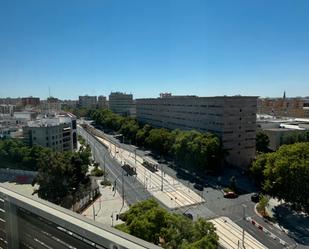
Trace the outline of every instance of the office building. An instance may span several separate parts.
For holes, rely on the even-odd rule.
[[[34,97],[25,97],[21,99],[22,105],[25,106],[39,106],[40,104],[40,98]]]
[[[44,114],[57,113],[61,111],[61,101],[57,98],[52,97],[48,97],[47,100],[42,100],[41,103],[41,113]]]
[[[31,146],[36,145],[52,148],[59,151],[71,151],[77,148],[76,118],[73,114],[64,114],[51,117],[42,117],[34,121],[29,121],[25,127],[23,127],[23,133],[24,139],[27,144]]]
[[[62,109],[69,108],[76,108],[78,105],[79,101],[77,100],[62,100],[61,103],[61,107]]]
[[[133,100],[133,95],[119,92],[111,92],[111,93],[109,96],[109,109],[113,112],[120,115],[126,116],[130,116],[134,114],[135,112],[135,106]]]
[[[79,105],[80,107],[89,108],[96,108],[97,106],[97,96],[90,96],[86,95],[84,96],[79,96]]]
[[[226,157],[226,162],[233,165],[246,169],[254,158],[255,154],[256,120],[257,97],[253,96],[236,96],[208,97],[186,96],[173,96],[169,93],[157,98],[136,99],[137,118],[140,122],[147,123],[155,127],[164,127],[170,129],[197,130],[203,132],[211,132],[218,135],[221,139],[223,147],[228,153]]]
[[[98,108],[108,109],[106,108],[108,108],[107,101],[106,97],[101,95],[98,97]]]

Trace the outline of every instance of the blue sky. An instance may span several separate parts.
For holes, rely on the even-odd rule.
[[[51,95],[62,99],[66,98],[77,99],[78,95],[107,95],[112,91],[121,91],[133,93],[135,97],[156,97],[161,92],[171,92],[175,94],[192,94],[203,96],[243,94],[241,95],[282,96],[284,89],[288,96],[309,96],[309,1],[305,0],[173,0],[71,0],[18,0],[0,0],[0,97],[37,96],[45,99],[48,95],[48,86],[51,90]]]

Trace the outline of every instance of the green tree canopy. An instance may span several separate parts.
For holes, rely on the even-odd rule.
[[[1,166],[18,169],[39,171],[33,182],[33,186],[35,183],[39,184],[38,195],[42,198],[60,205],[61,199],[69,194],[73,194],[79,190],[84,185],[89,185],[89,179],[86,175],[90,161],[90,150],[89,146],[83,147],[82,146],[78,152],[65,152],[63,153],[55,151],[49,148],[44,148],[40,146],[29,147],[19,140],[9,139],[7,140],[0,140],[0,156]]]
[[[160,238],[165,242],[162,244],[163,248],[167,248],[174,249],[178,248],[185,249],[193,249],[197,248],[206,249],[210,248],[210,249],[218,247],[218,237],[215,231],[215,227],[204,219],[201,218],[194,222],[182,215],[167,212],[165,209],[161,208],[155,200],[151,199],[132,205],[128,211],[121,215],[121,217],[125,223],[117,226],[116,228],[153,243],[155,244],[159,244]]]
[[[223,154],[221,147],[219,138],[211,133],[202,133],[195,131],[178,131],[175,141],[173,145],[173,151],[177,162],[185,166],[192,167],[196,169],[211,169],[215,168],[218,164]]]
[[[262,185],[264,190],[270,195],[284,200],[304,209],[307,213],[309,210],[309,143],[296,143],[291,145],[283,145],[275,152],[258,156],[257,160],[253,165],[251,170],[258,179],[262,179]]]
[[[268,149],[269,143],[269,138],[266,134],[262,132],[258,132],[256,135],[256,150],[259,152],[267,152],[270,150]]]
[[[161,155],[167,155],[175,158],[178,163],[181,167],[185,167],[196,170],[203,170],[208,169],[217,170],[224,155],[219,138],[211,133],[203,133],[196,131],[184,131],[177,129],[172,131],[164,128],[153,128],[147,124],[141,125],[136,120],[129,117],[122,117],[107,110],[101,110],[97,109],[89,112],[91,118],[95,121],[97,125],[122,133],[126,138],[140,146],[146,147],[156,152]]]

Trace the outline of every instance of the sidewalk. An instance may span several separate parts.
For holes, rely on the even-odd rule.
[[[82,216],[83,215],[100,223],[113,226],[119,224],[124,223],[120,220],[116,220],[116,215],[124,212],[128,210],[129,208],[126,202],[123,203],[122,197],[116,192],[112,191],[112,186],[100,186],[100,190],[101,196],[95,200],[95,202],[82,212]],[[99,180],[98,183],[99,185]]]

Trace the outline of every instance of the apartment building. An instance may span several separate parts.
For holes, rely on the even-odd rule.
[[[36,97],[23,97],[21,100],[23,106],[39,106],[40,104],[40,98]]]
[[[305,118],[309,118],[309,98],[286,98],[284,95],[283,98],[262,98],[258,99],[258,113],[263,114],[269,114],[275,116],[284,117]]]
[[[133,100],[133,95],[119,92],[111,92],[111,93],[109,96],[109,109],[115,113],[121,115],[127,116],[131,116],[131,114],[135,113],[135,106]]]
[[[89,108],[96,108],[97,106],[97,96],[90,96],[86,95],[84,96],[79,96],[79,105],[80,107]]]
[[[186,96],[173,96],[169,93],[157,98],[136,99],[137,119],[141,122],[148,123],[155,127],[164,127],[170,129],[197,130],[203,132],[211,132],[218,135],[221,139],[223,147],[227,152],[226,163],[246,169],[255,156],[256,119],[257,103],[257,97],[253,96],[232,96],[208,97]]]
[[[107,101],[106,97],[101,95],[99,96],[98,97],[98,108],[102,108],[104,109],[108,108]]]
[[[3,116],[13,116],[16,106],[15,105],[5,104],[0,104],[0,117]]]
[[[5,98],[0,98],[0,104],[4,104],[15,105],[20,105],[21,103],[21,98],[13,98],[7,97]]]
[[[24,141],[31,146],[36,145],[52,148],[59,151],[71,151],[77,148],[77,140],[76,123],[76,119],[74,115],[68,114],[64,114],[51,117],[42,117],[34,121],[29,121],[25,127],[23,127],[23,131]]]

